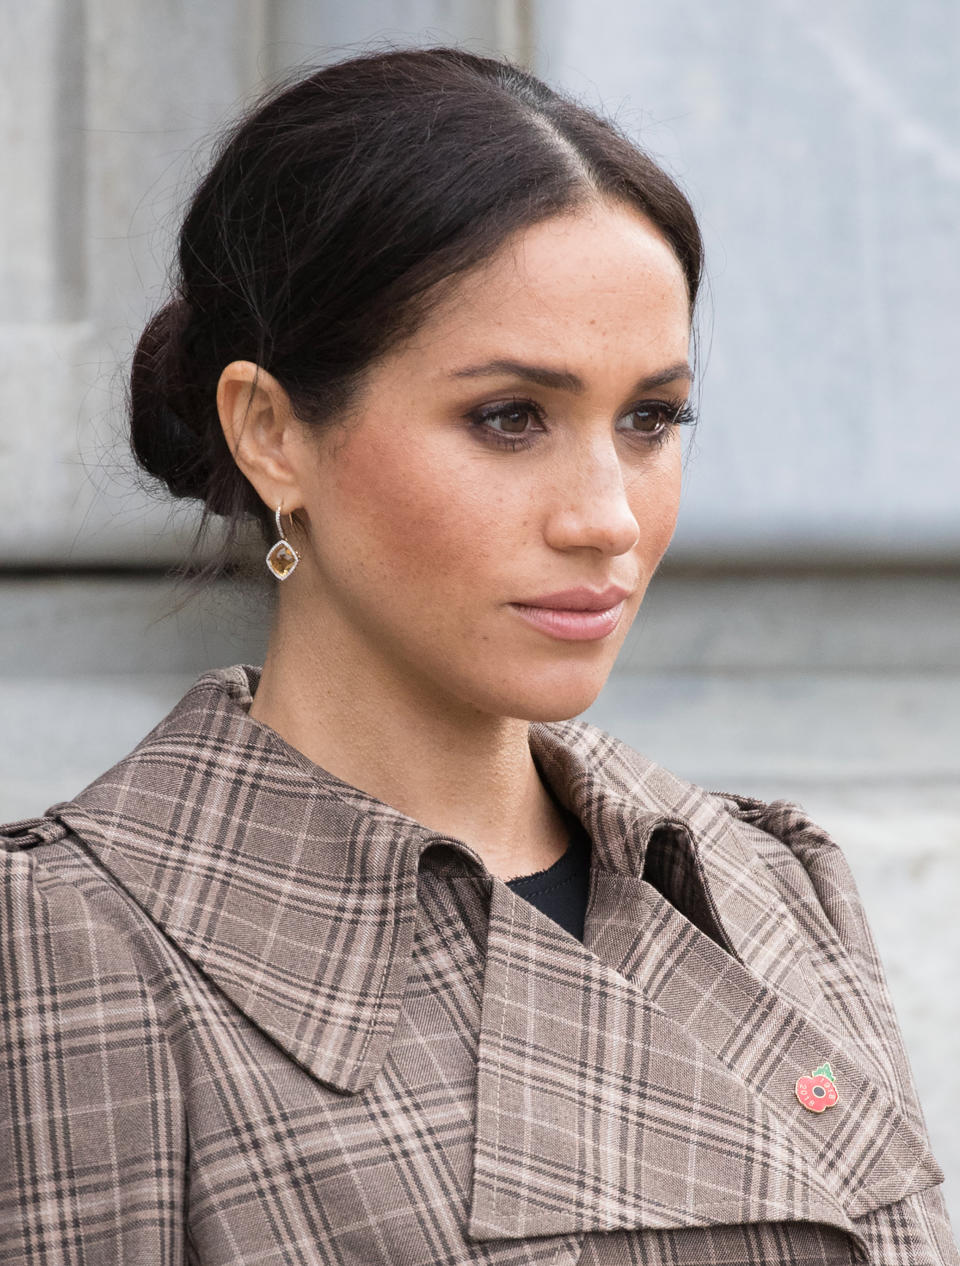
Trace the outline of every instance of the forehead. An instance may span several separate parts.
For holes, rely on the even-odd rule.
[[[685,278],[675,253],[657,228],[637,211],[616,205],[602,204],[542,221],[515,234],[490,258],[451,284],[412,340],[420,354],[429,353],[438,363],[495,350],[505,354],[527,353],[577,358],[578,353],[623,356],[642,361],[682,356],[689,340],[689,308]]]

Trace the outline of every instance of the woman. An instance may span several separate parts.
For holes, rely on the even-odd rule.
[[[842,854],[795,806],[706,794],[576,717],[601,690],[675,526],[692,369],[688,357],[702,255],[696,219],[674,183],[610,125],[515,68],[449,49],[381,53],[332,66],[278,90],[228,135],[185,215],[175,296],[144,331],[132,368],[133,447],[146,470],[234,526],[253,514],[265,528],[278,602],[265,665],[208,672],[130,755],[72,800],[6,830],[4,1085],[8,1095],[1,1261],[112,1263],[912,1263],[957,1262],[930,1146],[873,944]]]

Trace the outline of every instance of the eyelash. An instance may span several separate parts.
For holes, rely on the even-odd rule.
[[[525,399],[516,399],[472,411],[466,415],[473,429],[483,441],[504,449],[515,450],[529,448],[534,441],[526,435],[512,435],[497,431],[488,425],[490,420],[518,413],[529,413],[542,422],[544,412],[535,402]],[[641,431],[634,431],[643,444],[658,448],[662,447],[675,426],[696,426],[697,419],[695,411],[689,403],[670,402],[654,400],[642,402],[628,413],[660,413],[661,429],[655,433],[647,434]]]

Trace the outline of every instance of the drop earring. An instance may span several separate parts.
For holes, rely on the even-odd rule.
[[[275,511],[275,517],[279,539],[271,548],[266,556],[266,565],[275,578],[282,581],[290,576],[300,561],[300,556],[291,544],[284,536],[281,521],[282,501]]]

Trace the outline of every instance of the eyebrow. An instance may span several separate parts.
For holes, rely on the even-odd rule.
[[[450,376],[456,378],[471,378],[506,374],[532,382],[544,387],[580,394],[585,391],[584,381],[575,373],[499,358],[484,363],[465,367],[452,372]],[[689,364],[684,360],[652,375],[643,378],[634,386],[637,391],[649,390],[680,379],[693,381],[693,373]]]

